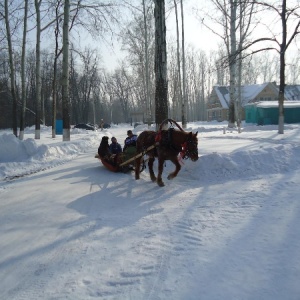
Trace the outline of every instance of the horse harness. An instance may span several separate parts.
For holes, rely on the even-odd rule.
[[[196,144],[195,142],[188,138],[185,142],[180,145],[178,145],[174,144],[173,139],[173,133],[175,129],[172,127],[167,130],[167,132],[163,132],[160,130],[157,132],[155,138],[156,146],[161,147],[165,147],[175,152],[177,156],[179,154],[181,155],[179,156],[183,159],[188,159],[192,153],[189,149],[188,145],[191,144]]]

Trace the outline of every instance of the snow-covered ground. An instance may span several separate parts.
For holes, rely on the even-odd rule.
[[[8,131],[0,131],[0,300],[32,299],[84,299],[178,299],[225,300],[241,299],[300,300],[300,292],[300,124],[286,125],[284,135],[277,134],[277,126],[245,126],[240,134],[235,130],[223,132],[225,123],[206,123],[196,122],[188,124],[187,130],[199,133],[199,158],[197,162],[185,161],[177,178],[171,181],[166,178],[173,166],[168,161],[163,176],[165,187],[161,188],[150,180],[147,168],[141,175],[141,180],[135,181],[134,174],[111,173],[94,157],[102,135],[115,136],[122,145],[128,129],[133,129],[127,123],[97,132],[73,130],[70,142],[62,142],[62,136],[51,139],[51,128],[43,127],[40,140],[34,140],[34,128],[28,128],[25,132],[25,141],[19,141]],[[139,126],[134,131],[139,134],[145,127]]]

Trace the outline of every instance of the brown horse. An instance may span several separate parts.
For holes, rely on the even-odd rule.
[[[156,181],[159,186],[164,186],[164,182],[162,180],[163,165],[165,160],[170,160],[176,167],[176,169],[166,177],[170,180],[176,177],[181,168],[178,158],[179,152],[182,158],[189,158],[193,161],[198,161],[198,144],[197,133],[187,132],[171,128],[167,130],[160,130],[159,132],[151,131],[144,131],[138,136],[137,143],[137,153],[145,151],[149,146],[155,145],[154,148],[146,152],[149,158],[148,164],[150,177],[153,182]],[[140,165],[143,158],[137,158],[135,162],[135,177],[137,181],[140,177]],[[156,156],[158,159],[158,174],[156,179],[153,169],[153,164]]]

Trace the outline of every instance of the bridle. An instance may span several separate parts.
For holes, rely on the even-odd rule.
[[[180,157],[183,159],[187,159],[192,157],[190,156],[196,156],[198,153],[197,144],[197,142],[189,139],[188,139],[181,145],[182,147],[182,151],[180,153]],[[191,146],[195,149],[197,149],[197,150],[190,151]]]

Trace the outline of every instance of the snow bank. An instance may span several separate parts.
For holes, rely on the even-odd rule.
[[[4,133],[0,135],[0,180],[8,178],[18,177],[37,172],[41,170],[47,169],[70,160],[78,155],[89,151],[92,149],[96,151],[99,144],[100,137],[96,134],[89,135],[81,134],[79,139],[69,142],[58,142],[47,144],[47,140],[38,141],[45,144],[38,145],[36,140],[29,138],[21,141],[12,134]]]
[[[198,132],[199,142],[198,146],[200,158],[197,162],[185,161],[181,172],[188,178],[201,181],[208,180],[249,176],[255,176],[259,174],[272,174],[298,168],[300,163],[299,153],[300,145],[294,137],[299,134],[300,126],[296,124],[286,126],[286,133],[282,135],[277,135],[277,126],[248,126],[243,128],[243,133],[239,134],[234,128],[223,135],[224,123],[217,123],[195,122],[188,125],[187,131]],[[113,134],[116,127],[102,132],[78,131],[72,131],[71,142],[64,142],[50,138],[52,129],[43,127],[41,141],[30,138],[21,141],[12,134],[6,133],[0,134],[0,180],[21,176],[49,168],[73,159],[79,154],[96,151],[102,136],[107,134],[110,138]],[[203,148],[210,139],[220,140],[220,148],[208,149],[203,154]],[[237,148],[235,151],[227,145],[240,142],[250,145]],[[137,134],[148,129],[147,125],[140,125],[132,130]],[[173,169],[173,165],[169,162],[166,167],[167,172]],[[127,129],[121,125],[119,131],[124,131],[123,136],[125,137]],[[228,153],[221,153],[226,147],[228,147]]]

